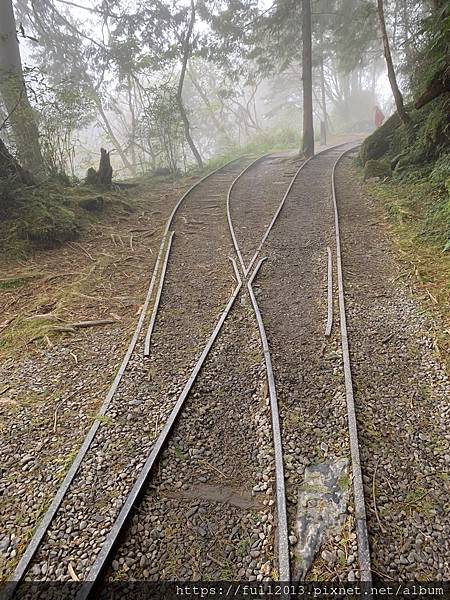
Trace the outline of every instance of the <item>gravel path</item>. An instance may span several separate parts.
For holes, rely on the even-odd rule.
[[[234,186],[230,200],[230,212],[238,244],[239,244],[245,265],[247,266],[254,254],[282,199],[291,180],[302,161],[288,153],[274,153],[258,162],[248,170],[245,174]]]
[[[161,314],[157,321],[152,344],[152,356],[148,359],[142,358],[143,332],[123,379],[106,415],[98,434],[37,555],[29,574],[31,579],[66,580],[70,579],[69,564],[81,579],[95,557],[149,450],[213,327],[234,286],[233,273],[228,257],[231,248],[227,233],[225,203],[227,187],[245,163],[232,166],[212,177],[188,197],[174,224],[175,237],[161,304]],[[209,290],[208,302],[203,301],[206,286]]]
[[[446,581],[450,580],[450,512],[449,508],[450,432],[450,384],[434,351],[429,319],[399,281],[399,260],[386,232],[383,209],[361,190],[350,159],[346,158],[338,169],[337,176],[340,215],[349,330],[363,468],[374,574],[382,579]]]
[[[259,338],[252,311],[246,301],[245,305],[236,304],[207,360],[187,402],[182,416],[160,461],[157,473],[132,520],[132,524],[112,563],[111,580],[129,579],[134,580],[256,580],[271,579],[276,572],[273,545],[274,521],[273,491],[274,473],[271,424]]]
[[[291,548],[296,561],[295,519],[297,508],[297,494],[304,477],[305,467],[330,459],[349,458],[345,395],[336,302],[334,333],[330,339],[325,339],[324,332],[327,314],[326,296],[327,276],[327,245],[334,249],[334,229],[330,196],[331,169],[342,148],[317,157],[302,170],[262,252],[268,258],[255,284],[271,350],[280,407],[287,482],[288,514],[291,533]],[[328,539],[323,555],[318,556],[310,572],[313,578],[357,578],[356,547],[352,516],[353,508],[350,502],[345,529],[336,539]]]
[[[449,479],[450,457],[449,408],[450,384],[434,353],[428,318],[398,281],[398,261],[384,229],[382,209],[363,193],[347,158],[338,169],[337,176],[349,333],[374,574],[382,579],[448,580],[450,548]],[[112,561],[107,580],[276,580],[274,470],[270,412],[258,331],[245,286],[203,368],[151,482]],[[226,193],[231,182],[249,161],[243,160],[208,179],[188,197],[174,221],[175,235],[149,359],[142,358],[144,329],[120,386],[94,442],[28,574],[29,580],[69,581],[74,572],[81,580],[87,573],[235,285],[229,258],[233,253],[225,212]],[[327,245],[335,255],[333,214],[330,197],[331,170],[342,148],[314,158],[301,173],[260,256],[268,256],[254,284],[271,350],[282,424],[291,548],[295,576],[299,561],[296,526],[298,494],[308,466],[335,459],[350,458],[336,284],[334,288],[334,324],[331,337],[325,339],[327,270]],[[37,367],[32,358],[22,360],[17,376],[30,378],[30,384],[13,379],[19,421],[8,427],[2,469],[7,471],[0,485],[7,526],[0,536],[3,576],[11,571],[23,550],[26,538],[66,470],[79,444],[80,433],[90,425],[107,382],[112,378],[124,348],[114,340],[124,332],[116,326],[101,336],[85,338],[84,343],[99,360],[86,374],[84,361],[74,363],[71,344],[60,344],[41,356]],[[246,264],[250,260],[300,161],[274,154],[251,169],[236,185],[230,206],[236,233]],[[310,571],[310,579],[358,579],[356,537],[351,496],[341,531],[327,538]],[[32,434],[23,449],[19,446],[29,429]]]
[[[91,258],[76,246],[40,253],[28,260],[26,269],[34,270],[38,267],[51,275],[34,279],[23,288],[0,294],[3,314],[21,318],[54,311],[71,321],[99,318],[121,318],[117,323],[99,328],[79,329],[75,335],[53,337],[52,341],[38,340],[6,360],[0,365],[0,472],[1,521],[0,526],[0,581],[12,572],[34,527],[49,503],[92,422],[92,418],[103,399],[124,355],[155,261],[163,223],[168,216],[176,199],[174,192],[155,195],[155,191],[144,188],[140,193],[148,199],[145,212],[138,211],[126,217],[114,215],[83,235],[79,242]],[[130,230],[135,230],[133,248],[113,241],[110,230],[126,239],[130,237]],[[153,235],[142,236],[142,230]]]

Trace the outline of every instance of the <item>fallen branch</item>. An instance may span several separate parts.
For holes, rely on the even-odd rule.
[[[48,332],[65,333],[76,333],[77,328],[85,328],[97,326],[117,323],[117,320],[113,319],[100,319],[98,320],[87,321],[83,321],[72,323],[68,323],[59,325],[51,326],[47,328],[41,333],[31,339],[32,342],[47,336]]]
[[[100,319],[98,320],[93,320],[83,321],[72,323],[67,323],[67,326],[73,328],[85,328],[102,325],[113,324],[117,322],[117,320],[113,319]]]
[[[80,244],[76,242],[68,242],[68,244],[72,247],[76,247],[80,249],[89,259],[95,262],[96,259],[92,257],[92,255]]]

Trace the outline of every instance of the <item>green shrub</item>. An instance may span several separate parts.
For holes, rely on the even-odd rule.
[[[74,212],[58,203],[37,201],[25,210],[18,226],[18,235],[23,239],[27,239],[43,246],[52,246],[68,240],[73,239],[78,236],[78,229]]]
[[[430,181],[433,185],[438,186],[446,187],[446,183],[450,183],[450,152],[446,152],[439,157],[435,163],[431,172],[430,177]]]

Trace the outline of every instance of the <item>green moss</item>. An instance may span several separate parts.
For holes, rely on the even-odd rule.
[[[34,248],[50,248],[76,238],[84,227],[91,222],[97,221],[113,211],[123,213],[128,213],[134,211],[133,200],[126,201],[122,198],[125,192],[109,191],[100,196],[88,186],[82,185],[67,186],[58,181],[48,181],[36,186],[11,186],[4,180],[0,180],[0,252],[7,257],[25,256]]]
[[[79,229],[76,219],[75,212],[57,203],[36,202],[24,210],[17,230],[20,238],[31,241],[44,246],[51,246],[77,237]]]
[[[416,179],[427,177],[432,172],[434,164],[443,155],[448,155],[448,147],[450,143],[450,95],[443,95],[419,110],[408,107],[408,111],[411,121],[410,126],[405,126],[395,112],[387,121],[363,142],[359,155],[359,162],[363,167],[368,160],[383,159],[390,162],[395,174],[401,179]],[[449,160],[444,158],[444,162]]]
[[[432,184],[437,187],[441,187],[447,191],[450,195],[450,152],[445,152],[440,156],[434,164],[433,168],[430,174],[429,179]]]
[[[375,160],[369,160],[365,163],[364,170],[364,180],[376,177],[383,179],[388,178],[392,176],[392,171],[390,165],[387,161]]]
[[[390,118],[386,120],[384,124],[375,131],[369,137],[365,139],[361,147],[359,155],[360,164],[364,166],[368,160],[378,160],[389,152],[394,135],[394,134],[401,124],[401,121],[396,112]]]
[[[15,278],[13,277],[14,278],[3,279],[5,280],[0,280],[0,290],[16,289],[17,288],[21,287],[26,284],[27,279],[22,277]]]

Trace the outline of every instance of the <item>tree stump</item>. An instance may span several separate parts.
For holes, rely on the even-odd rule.
[[[86,175],[85,182],[87,184],[96,186],[104,188],[111,188],[113,170],[110,161],[110,152],[103,148],[101,148],[101,153],[99,167],[97,172],[93,167],[89,168]]]
[[[98,174],[98,181],[101,186],[105,187],[109,187],[111,186],[113,170],[110,161],[110,153],[105,150],[107,149],[101,148],[101,154],[99,167]]]

